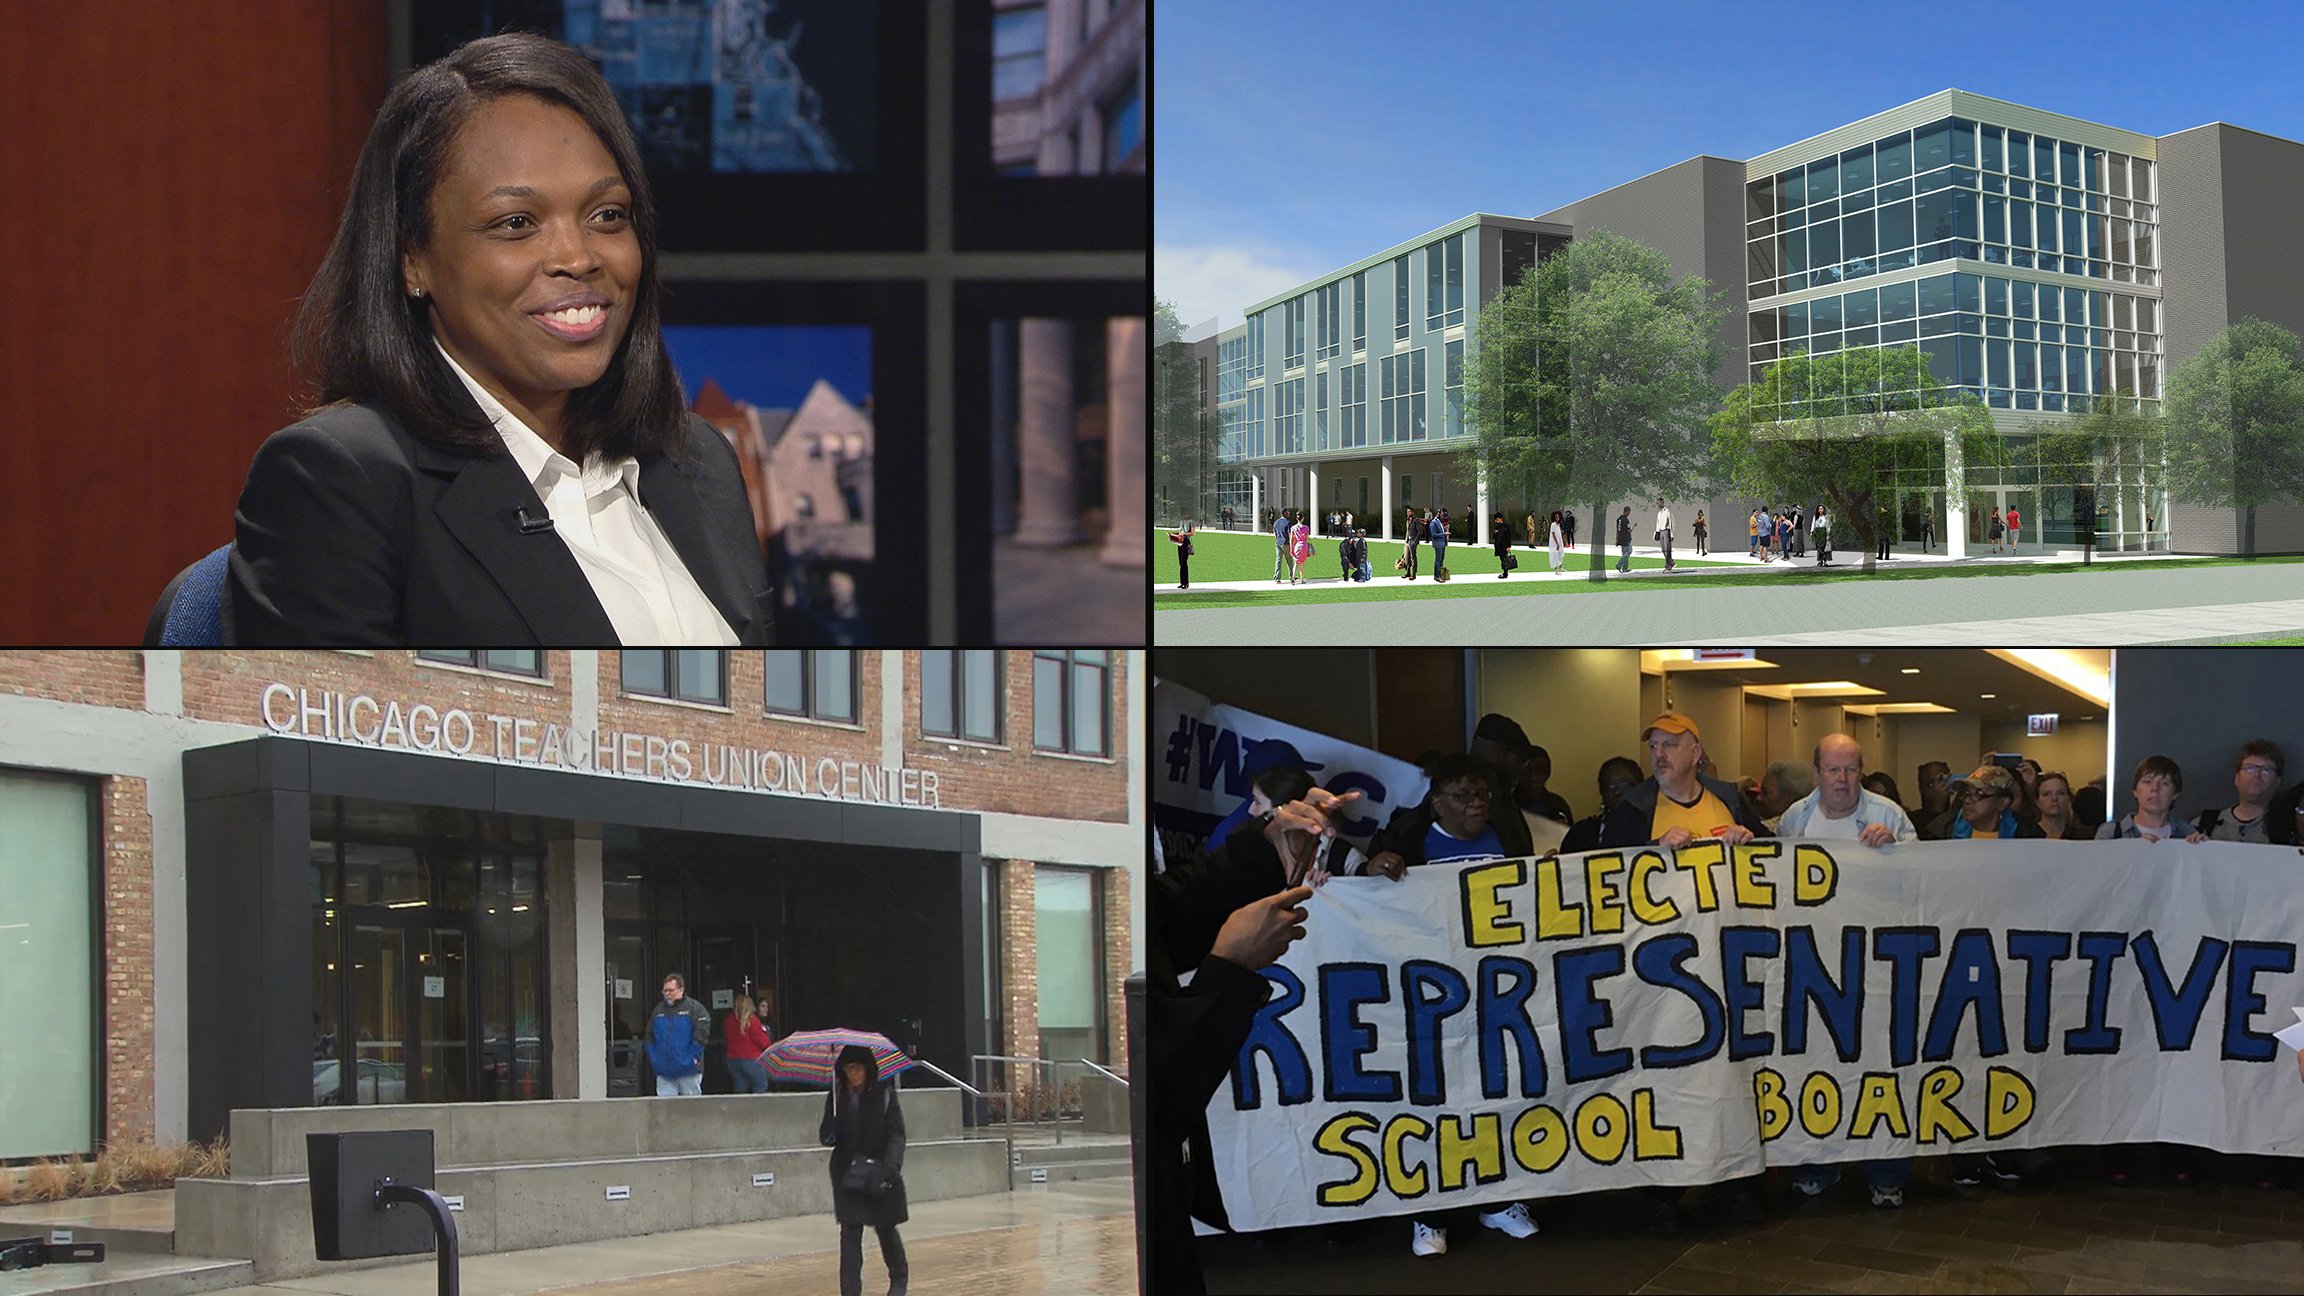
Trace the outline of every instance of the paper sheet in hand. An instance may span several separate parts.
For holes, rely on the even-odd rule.
[[[2289,1048],[2304,1051],[2304,1008],[2293,1009],[2298,1019],[2297,1023],[2274,1033],[2274,1037]]]

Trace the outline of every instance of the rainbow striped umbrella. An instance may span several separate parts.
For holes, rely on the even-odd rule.
[[[783,1081],[828,1086],[832,1085],[835,1062],[843,1048],[857,1044],[871,1049],[882,1079],[888,1078],[916,1064],[882,1034],[846,1028],[796,1032],[774,1043],[760,1057],[768,1076]]]

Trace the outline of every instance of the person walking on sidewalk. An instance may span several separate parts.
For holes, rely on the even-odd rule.
[[[676,971],[666,974],[661,986],[662,1000],[651,1012],[646,1048],[647,1057],[656,1078],[656,1096],[701,1096],[702,1069],[701,1062],[710,1034],[710,1013],[702,1004],[686,995],[684,976]]]
[[[1693,531],[1700,557],[1708,553],[1707,542],[1707,523],[1704,510],[1700,509],[1693,524]]]
[[[1811,524],[1811,529],[1817,553],[1817,567],[1830,566],[1830,535],[1828,509],[1825,504],[1819,503]]]
[[[1407,509],[1403,533],[1403,551],[1398,567],[1406,580],[1413,581],[1418,576],[1418,551],[1424,536],[1424,526],[1415,508],[1411,505]]]
[[[881,1077],[871,1048],[854,1044],[844,1047],[837,1060],[835,1083],[827,1096],[819,1142],[833,1149],[829,1161],[835,1218],[840,1227],[840,1280],[842,1296],[861,1296],[862,1230],[869,1225],[876,1231],[890,1279],[889,1296],[903,1296],[908,1286],[908,1265],[897,1227],[909,1219],[902,1169],[906,1143],[904,1122],[894,1083]]]
[[[1616,569],[1620,573],[1628,573],[1631,542],[1631,524],[1629,516],[1629,506],[1625,505],[1622,510],[1616,524],[1617,539],[1620,549],[1620,559]]]
[[[1445,554],[1449,536],[1449,516],[1444,508],[1432,515],[1429,528],[1434,551],[1435,579],[1441,579],[1445,571]]]
[[[1924,552],[1931,552],[1935,531],[1932,512],[1923,515],[1921,526]]]
[[[2005,525],[1999,506],[1995,505],[1988,521],[1988,535],[1992,543],[1991,553],[2000,553],[2002,539],[2005,532]]]
[[[2021,516],[2018,507],[2012,504],[2007,508],[2005,518],[2010,552],[2014,554],[2019,538]]]
[[[1275,583],[1285,580],[1290,565],[1289,540],[1292,521],[1285,509],[1276,513],[1271,529],[1276,543]]]
[[[1661,547],[1664,569],[1667,573],[1674,569],[1672,550],[1672,522],[1671,515],[1663,497],[1658,497],[1655,536]]]
[[[1881,560],[1891,559],[1892,531],[1895,517],[1892,505],[1883,501],[1878,510],[1877,557]]]
[[[1551,569],[1554,575],[1562,574],[1565,548],[1565,541],[1562,522],[1563,516],[1561,510],[1554,510],[1548,526],[1548,542]]]
[[[1515,562],[1511,554],[1510,532],[1505,514],[1499,510],[1492,519],[1492,540],[1499,567],[1499,579],[1506,579]]]

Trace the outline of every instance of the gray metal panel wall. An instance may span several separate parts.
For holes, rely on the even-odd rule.
[[[2294,782],[2304,761],[2304,714],[2293,708],[2267,707],[2266,699],[2279,697],[2294,677],[2295,650],[2270,648],[2186,649],[2123,648],[2116,650],[2113,677],[2113,761],[2108,780],[2115,816],[2134,810],[2129,779],[2137,762],[2149,754],[2164,754],[2177,762],[2184,776],[2176,810],[2187,817],[2234,802],[2234,758],[2241,741],[2262,736],[2280,744],[2286,758],[2286,782]]]
[[[2304,335],[2304,265],[2298,265],[2290,247],[2295,214],[2304,210],[2304,145],[2218,123],[2162,138],[2159,144],[2162,260],[2167,363],[2171,371],[2237,321],[2254,315]],[[2239,510],[2175,505],[2170,516],[2171,547],[2179,552],[2238,553],[2243,545],[2243,515]],[[2257,510],[2255,548],[2258,553],[2304,552],[2304,506],[2277,503]]]
[[[1572,225],[1579,238],[1602,228],[1664,252],[1676,277],[1700,276],[1712,282],[1724,311],[1719,340],[1723,360],[1716,377],[1724,393],[1745,381],[1745,254],[1743,244],[1744,163],[1702,155],[1535,218]]]

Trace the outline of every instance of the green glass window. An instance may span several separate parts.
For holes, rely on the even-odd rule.
[[[1881,287],[1881,318],[1883,322],[1903,321],[1915,318],[1916,288],[1912,282]]]
[[[1866,289],[1857,292],[1846,294],[1841,299],[1845,322],[1848,327],[1870,326],[1878,322],[1877,290]]]
[[[1839,191],[1837,157],[1830,157],[1811,162],[1806,169],[1806,187],[1808,200],[1813,203],[1836,197]]]
[[[1916,174],[1923,174],[1950,163],[1950,142],[1953,124],[1950,118],[1918,128],[1914,133],[1914,158],[1913,169]]]
[[[1874,182],[1873,146],[1867,145],[1839,154],[1841,191],[1846,194],[1869,189]]]
[[[1981,129],[1981,165],[1986,172],[2001,172],[2005,170],[2004,151],[2004,134],[2001,127],[1986,126]]]
[[[0,1037],[9,1041],[0,1053],[0,1159],[86,1154],[95,1151],[104,1047],[98,1028],[100,1014],[96,935],[102,924],[98,903],[95,791],[89,782],[21,772],[0,772],[0,897],[5,897],[6,939],[0,941]]]
[[[1912,148],[1911,137],[1908,132],[1890,136],[1877,142],[1874,147],[1877,181],[1884,185],[1892,181],[1907,179],[1912,175]]]

